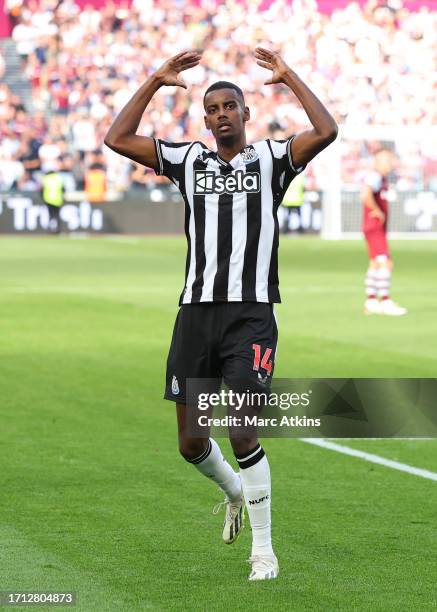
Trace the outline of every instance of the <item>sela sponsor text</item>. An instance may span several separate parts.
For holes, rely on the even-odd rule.
[[[194,195],[217,194],[230,194],[246,192],[251,193],[255,193],[260,191],[260,174],[257,172],[250,172],[244,173],[241,169],[227,175],[221,175],[209,170],[195,170],[194,187]]]

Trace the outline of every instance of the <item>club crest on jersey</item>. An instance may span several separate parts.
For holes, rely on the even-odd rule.
[[[217,174],[213,171],[196,170],[194,174],[194,195],[219,194],[230,194],[247,192],[248,193],[256,193],[260,191],[260,174],[257,172],[252,172],[244,173],[241,169],[226,175]]]
[[[252,147],[246,147],[240,154],[245,164],[247,164],[255,161],[259,158],[258,154],[254,148]]]

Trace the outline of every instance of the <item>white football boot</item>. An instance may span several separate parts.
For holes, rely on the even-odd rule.
[[[223,505],[225,508],[225,517],[223,525],[223,531],[222,535],[223,541],[227,544],[231,544],[236,541],[244,526],[244,499],[242,494],[241,499],[235,502],[231,502],[226,496],[224,501],[216,504],[213,510],[213,514],[218,514],[218,513]]]
[[[365,314],[381,314],[381,309],[380,302],[375,298],[370,298],[365,301],[364,310]]]
[[[264,556],[254,555],[250,557],[249,561],[252,565],[252,570],[249,576],[249,581],[274,579],[278,576],[279,570],[278,562],[276,556]]]
[[[390,299],[384,299],[386,300],[381,300],[380,304],[381,314],[385,315],[394,316],[401,316],[407,314],[407,309],[398,305]]]

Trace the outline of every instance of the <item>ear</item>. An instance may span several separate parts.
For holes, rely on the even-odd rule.
[[[209,130],[211,129],[209,125],[208,116],[206,115],[204,115],[204,119],[205,127]]]
[[[250,111],[249,107],[245,106],[243,112],[243,121],[246,122],[250,120]]]

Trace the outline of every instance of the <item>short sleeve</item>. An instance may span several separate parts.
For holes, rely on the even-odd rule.
[[[155,171],[157,175],[164,175],[176,184],[178,184],[184,171],[185,162],[188,152],[193,144],[192,142],[178,143],[170,143],[159,139],[155,139],[156,154],[158,161],[158,167]]]
[[[305,165],[296,168],[293,162],[291,148],[291,144],[295,136],[295,134],[289,138],[284,140],[267,140],[269,145],[273,160],[272,186],[275,202],[279,205],[282,201],[285,194],[292,180],[305,169]]]
[[[374,193],[376,193],[381,190],[382,182],[382,178],[380,174],[374,171],[371,171],[366,174],[363,181],[364,185],[366,185],[370,187]]]
[[[295,137],[295,135],[293,135],[287,139],[281,140],[269,140],[274,160],[274,162],[279,166],[282,172],[290,170],[294,176],[305,170],[306,164],[299,167],[295,167],[292,156],[291,144]]]

